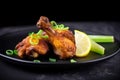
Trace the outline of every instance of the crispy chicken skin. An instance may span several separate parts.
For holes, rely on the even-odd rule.
[[[58,35],[63,36],[69,39],[73,42],[75,43],[75,39],[73,34],[72,31],[68,30],[55,30],[57,34],[60,34]]]
[[[48,46],[44,39],[40,38],[42,39],[39,39],[39,43],[36,45],[31,45],[29,41],[30,37],[31,36],[27,36],[27,37],[17,44],[15,48],[16,48],[18,52],[18,56],[21,58],[25,57],[23,56],[27,56],[31,57],[36,58],[40,55],[45,55],[46,54],[48,50]]]
[[[41,16],[37,23],[37,27],[40,29],[41,29],[46,32],[49,37],[49,39],[48,39],[50,44],[52,45],[55,53],[57,55],[61,58],[59,59],[65,59],[73,57],[75,54],[76,48],[73,38],[74,40],[74,37],[70,38],[72,37],[66,37],[69,36],[69,33],[66,32],[70,32],[70,35],[74,36],[73,35],[71,32],[72,31],[67,30],[69,31],[62,31],[64,32],[57,31],[53,29],[52,28],[48,18],[44,16]]]
[[[44,16],[41,16],[36,25],[38,25],[36,26],[40,29],[41,29],[43,25],[45,27],[43,28],[49,29],[54,33],[60,35],[58,36],[63,36],[69,39],[75,43],[75,39],[73,34],[72,31],[68,30],[60,30],[52,29],[51,24],[52,23],[50,23],[48,18]]]

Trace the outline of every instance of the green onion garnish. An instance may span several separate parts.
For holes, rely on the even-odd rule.
[[[18,51],[17,50],[13,50],[13,53],[16,55],[18,55]]]
[[[56,62],[56,59],[53,58],[49,58],[49,61],[52,62]]]
[[[33,32],[28,33],[29,36],[35,33]]]
[[[42,62],[40,60],[36,59],[32,61],[36,63]]]
[[[30,40],[29,41],[31,45],[37,45],[39,43],[39,39],[37,38],[30,38]]]
[[[43,30],[40,30],[36,33],[32,32],[29,36],[30,36],[30,40],[29,41],[31,45],[37,45],[39,43],[39,39],[42,38],[47,39],[48,37],[48,35],[43,35]]]
[[[11,49],[7,50],[6,49],[6,54],[10,56],[13,55],[13,50],[9,50]]]
[[[16,50],[12,50],[8,49],[7,51],[6,49],[6,54],[10,56],[13,55],[18,55],[18,51]]]
[[[39,30],[37,33],[38,36],[41,36],[43,32],[43,30]]]
[[[70,59],[70,62],[73,63],[78,62],[76,60],[72,59]]]
[[[49,36],[47,35],[44,36],[41,37],[45,39],[49,38]]]
[[[64,30],[68,30],[69,28],[70,27],[65,27],[64,24],[58,24],[54,21],[49,22],[51,23],[53,29]]]

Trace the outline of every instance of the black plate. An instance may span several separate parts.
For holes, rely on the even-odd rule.
[[[52,66],[55,65],[63,65],[70,64],[68,65],[83,64],[91,63],[107,59],[118,53],[120,49],[120,36],[119,38],[120,34],[119,25],[120,25],[119,23],[111,22],[80,22],[82,23],[78,22],[60,22],[66,25],[67,27],[68,25],[73,32],[76,29],[80,30],[87,33],[88,34],[109,35],[113,35],[115,38],[115,42],[113,43],[102,43],[101,45],[105,47],[106,51],[105,49],[105,55],[102,56],[98,54],[90,52],[90,53],[87,57],[83,58],[73,58],[77,60],[77,63],[70,63],[70,62],[69,58],[68,60],[61,60],[57,59],[57,62],[49,62],[48,59],[49,57],[53,57],[54,59],[55,55],[51,55],[53,54],[53,52],[52,50],[47,53],[50,55],[44,56],[42,59],[40,56],[39,60],[40,58],[42,62],[38,63],[34,63],[33,60],[34,59],[20,59],[16,57],[6,55],[5,51],[8,49],[14,49],[14,48],[18,42],[19,42],[28,35],[29,32],[37,32],[38,30],[36,26],[19,26],[16,28],[17,27],[5,28],[0,31],[2,31],[0,35],[0,57],[4,60],[5,60],[16,63],[21,64],[21,63],[25,65],[31,65],[32,63],[33,67],[35,65],[40,66],[44,66],[42,65],[46,66],[51,64]]]

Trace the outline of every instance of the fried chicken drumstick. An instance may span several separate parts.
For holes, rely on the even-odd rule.
[[[76,48],[74,40],[74,37],[72,33],[70,32],[72,31],[67,30],[59,31],[61,30],[56,30],[52,28],[52,24],[50,23],[48,18],[44,16],[41,16],[37,23],[37,27],[40,29],[41,29],[46,32],[49,37],[48,39],[49,43],[53,46],[54,52],[54,53],[60,57],[60,59],[64,59],[73,57],[75,54]]]
[[[45,55],[46,54],[48,50],[48,46],[45,40],[46,39],[43,39],[40,35],[40,34],[32,34],[28,36],[16,45],[16,47],[15,47],[18,52],[18,56],[21,58],[25,57],[26,56],[36,58],[40,55]],[[40,33],[42,32],[40,29]]]

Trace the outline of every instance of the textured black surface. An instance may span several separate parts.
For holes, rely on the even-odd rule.
[[[0,58],[0,80],[10,80],[8,79],[15,80],[115,80],[115,79],[119,80],[120,78],[119,76],[120,72],[120,53],[119,51],[116,55],[110,58],[109,59],[94,63],[90,64],[87,64],[75,66],[70,67],[69,65],[65,65],[68,67],[67,69],[63,67],[59,68],[56,68],[52,69],[46,66],[46,68],[36,68],[31,66],[27,67],[29,66],[24,67],[26,66],[15,65],[17,64],[10,62],[11,63],[6,63],[8,62],[3,60],[5,59]],[[86,32],[90,34],[95,34],[90,32],[94,32],[100,34],[107,34],[114,35],[117,40],[120,40],[120,23],[118,22],[65,22],[66,25],[71,26]],[[1,28],[0,31],[0,35],[2,35],[6,32],[10,33],[11,32],[20,29],[22,32],[22,29],[24,27],[29,28],[29,26],[15,26],[17,27],[11,27]],[[14,34],[17,35],[17,34],[18,33]],[[19,27],[20,27],[22,28],[18,28]],[[5,43],[1,44],[2,45]],[[61,23],[63,23],[62,21]],[[8,45],[10,45],[9,43]],[[2,49],[2,46],[1,47]]]

